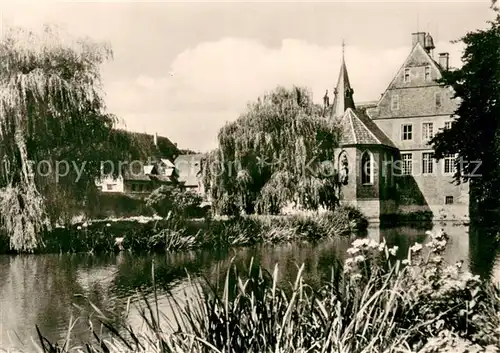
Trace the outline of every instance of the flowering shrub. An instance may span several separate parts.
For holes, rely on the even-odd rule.
[[[427,232],[431,241],[425,246],[416,242],[409,250],[407,258],[401,261],[395,259],[397,247],[388,248],[385,242],[379,243],[374,240],[362,239],[355,240],[347,251],[348,257],[345,262],[344,271],[350,280],[358,285],[373,286],[373,290],[384,288],[384,283],[391,283],[387,286],[398,293],[394,299],[395,312],[393,318],[395,326],[401,333],[405,343],[412,351],[427,352],[500,352],[500,313],[500,289],[481,281],[479,277],[461,269],[461,262],[454,264],[445,264],[442,254],[446,247],[448,237],[442,230],[436,233]],[[388,266],[376,266],[377,262]],[[403,329],[408,331],[402,335]]]

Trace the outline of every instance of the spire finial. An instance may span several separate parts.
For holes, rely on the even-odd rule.
[[[344,59],[345,47],[345,41],[346,40],[342,39],[342,59]]]

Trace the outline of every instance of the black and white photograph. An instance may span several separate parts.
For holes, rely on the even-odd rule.
[[[374,1],[148,1],[0,0],[0,353],[496,353],[500,353],[500,3],[496,0]]]

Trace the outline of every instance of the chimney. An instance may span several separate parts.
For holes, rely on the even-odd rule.
[[[443,70],[447,71],[449,68],[449,53],[440,53],[439,56],[439,64]]]
[[[414,32],[416,33],[412,33],[412,47],[413,47],[418,43],[419,43],[424,47],[425,47],[425,43],[426,33],[424,32]]]
[[[154,140],[154,145],[157,146],[158,146],[158,135],[156,131],[154,134],[154,138],[153,142]]]

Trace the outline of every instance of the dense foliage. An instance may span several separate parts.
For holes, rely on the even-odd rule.
[[[306,209],[316,209],[320,206],[330,209],[335,208],[335,174],[332,163],[334,149],[338,144],[339,128],[331,121],[322,115],[323,109],[312,102],[311,95],[305,89],[296,87],[289,89],[279,87],[249,105],[247,110],[234,122],[226,124],[218,134],[219,148],[207,155],[203,170],[203,180],[214,201],[214,206],[217,211],[224,214],[238,213],[242,211],[249,213],[257,212],[276,214],[288,203],[292,202]]]
[[[11,248],[28,251],[39,245],[39,235],[42,230],[50,228],[54,217],[71,202],[83,202],[91,189],[95,189],[94,181],[100,170],[100,161],[109,158],[106,142],[115,120],[113,116],[104,113],[99,83],[99,65],[112,55],[108,46],[85,40],[74,40],[66,36],[56,28],[46,27],[42,33],[36,33],[16,28],[5,29],[0,43],[1,68],[0,74],[0,157],[3,163],[0,173],[0,214],[3,228],[10,237]]]
[[[83,213],[97,201],[96,179],[101,175],[101,162],[106,161],[113,163],[112,174],[119,175],[119,162],[151,155],[152,136],[146,143],[140,136],[113,129],[117,120],[113,115],[106,113],[100,82],[100,65],[113,55],[107,44],[97,43],[85,38],[74,38],[56,27],[47,27],[38,33],[18,28],[4,28],[0,45],[0,157],[2,164],[0,171],[0,212],[2,231],[10,240],[10,247],[15,250],[30,251],[41,245],[40,234],[49,230],[55,223],[68,222],[73,215]],[[174,152],[178,149],[168,140],[164,145]]]
[[[108,253],[118,251],[117,237],[125,250],[132,252],[147,252],[182,251],[200,249],[226,249],[263,244],[275,244],[293,242],[314,242],[324,239],[336,239],[348,237],[353,234],[366,231],[367,221],[357,209],[339,207],[334,211],[321,214],[301,214],[285,216],[271,216],[255,215],[225,219],[188,219],[178,213],[169,215],[165,218],[157,217],[140,217],[79,223],[64,227],[58,227],[43,233],[44,247],[35,249],[37,253]],[[0,235],[0,254],[9,252],[9,239]]]
[[[466,46],[462,56],[463,66],[459,69],[449,71],[444,73],[441,83],[452,88],[459,103],[451,128],[438,133],[431,142],[435,149],[437,158],[442,158],[448,155],[457,154],[455,181],[460,182],[470,182],[471,192],[471,202],[475,204],[482,209],[478,214],[484,213],[487,209],[494,210],[499,209],[498,195],[500,190],[500,106],[497,102],[500,98],[500,16],[490,23],[488,28],[467,33],[461,40]]]
[[[146,205],[154,210],[160,216],[165,217],[169,214],[180,217],[196,217],[200,212],[200,206],[203,200],[203,198],[196,192],[189,190],[183,190],[176,186],[164,185],[152,192],[146,199]]]

